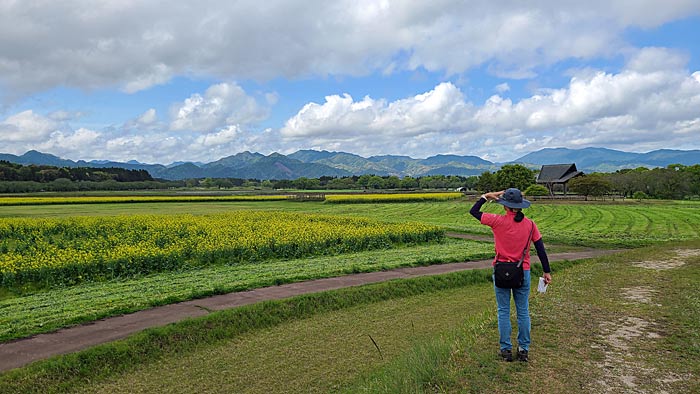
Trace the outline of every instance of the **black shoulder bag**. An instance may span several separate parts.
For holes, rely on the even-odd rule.
[[[522,287],[524,280],[524,275],[523,262],[528,249],[530,245],[530,241],[534,228],[534,222],[533,224],[520,260],[516,263],[512,262],[496,261],[494,272],[495,285],[500,288],[518,288]]]

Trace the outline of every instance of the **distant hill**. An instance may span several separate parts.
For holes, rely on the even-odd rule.
[[[689,165],[700,164],[700,150],[658,150],[645,153],[636,153],[626,152],[604,148],[587,148],[579,149],[557,148],[545,148],[528,154],[514,161],[518,163],[525,163],[541,165],[546,164],[552,164],[575,163],[578,169],[587,172],[613,172],[620,169],[643,167],[653,168],[658,167],[665,167],[670,164],[676,164]]]
[[[37,165],[47,165],[61,167],[77,167],[76,163],[70,160],[65,160],[53,155],[39,152],[35,150],[31,150],[20,156],[9,154],[0,154],[0,160],[4,160],[9,162],[26,165],[34,164]]]
[[[317,178],[323,176],[344,176],[370,174],[382,176],[393,175],[397,176],[456,175],[467,176],[480,174],[486,171],[495,172],[503,164],[493,163],[475,156],[438,155],[422,159],[415,159],[408,156],[387,155],[364,157],[351,153],[308,150],[301,150],[289,155],[274,153],[266,156],[260,153],[242,152],[208,163],[177,162],[166,165],[160,164],[146,164],[135,161],[125,163],[103,160],[73,161],[33,150],[22,155],[0,154],[0,160],[27,165],[48,165],[62,167],[94,167],[101,168],[112,167],[147,171],[155,178],[174,180],[193,178],[207,178],[278,179]],[[546,148],[526,155],[510,163],[520,163],[536,170],[543,164],[575,163],[578,169],[587,172],[612,172],[623,168],[650,167],[664,167],[670,164],[700,165],[700,150],[658,150],[646,153],[632,153],[603,148],[568,149],[564,148]]]
[[[696,150],[684,151],[663,149],[641,154],[644,162],[654,166],[664,167],[670,164],[676,164],[689,165],[700,164],[700,150]]]
[[[373,156],[366,158],[353,154],[343,152],[311,151],[299,151],[288,156],[307,162],[312,162],[346,170],[356,175],[371,174],[382,176],[392,175],[400,176],[445,175],[461,175],[466,176],[480,174],[485,171],[495,170],[499,167],[493,163],[474,156],[439,155],[423,159],[415,159],[408,156],[387,155]]]
[[[373,163],[367,159],[354,154],[342,152],[336,152],[303,150],[288,155],[288,157],[294,159],[307,163],[311,163],[318,164],[342,170],[354,175],[373,174],[382,176],[387,175],[391,175],[393,170],[391,168]]]
[[[426,165],[443,165],[453,163],[460,163],[468,165],[476,166],[485,165],[493,165],[493,163],[489,161],[480,158],[476,156],[469,156],[447,155],[437,155],[425,159],[420,162]]]

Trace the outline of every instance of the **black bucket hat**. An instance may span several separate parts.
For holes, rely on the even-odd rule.
[[[524,199],[522,194],[520,190],[516,188],[508,188],[504,193],[496,202],[510,208],[526,208],[530,206],[530,201]]]

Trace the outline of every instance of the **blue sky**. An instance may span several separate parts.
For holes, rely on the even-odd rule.
[[[173,3],[164,1],[63,1],[49,2],[0,0],[0,152],[18,154],[34,149],[70,159],[104,159],[168,164],[174,161],[212,161],[247,150],[265,154],[310,149],[344,151],[364,156],[394,154],[421,158],[439,154],[475,155],[493,161],[509,161],[542,148],[565,147],[576,149],[594,146],[638,152],[660,149],[700,149],[700,5],[698,1],[591,1],[584,4],[545,0],[524,3],[513,1],[288,1],[270,0],[266,2],[202,0]]]

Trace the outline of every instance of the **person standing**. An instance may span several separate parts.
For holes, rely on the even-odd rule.
[[[534,242],[538,257],[543,267],[545,284],[549,284],[552,279],[547,255],[541,235],[535,223],[524,216],[522,209],[529,207],[531,203],[524,198],[520,190],[515,188],[510,188],[504,191],[485,193],[472,207],[469,213],[483,224],[491,227],[494,237],[496,256],[493,263],[495,268],[496,261],[503,261],[516,263],[523,259],[524,278],[522,286],[518,288],[500,288],[494,283],[495,294],[497,303],[500,355],[504,361],[513,361],[513,355],[511,337],[510,305],[511,295],[515,302],[518,328],[518,347],[517,360],[527,362],[531,339],[530,334],[531,329],[529,309],[530,275],[530,258],[529,254],[530,242]],[[490,201],[495,201],[504,206],[505,211],[504,215],[480,212],[483,205]]]

